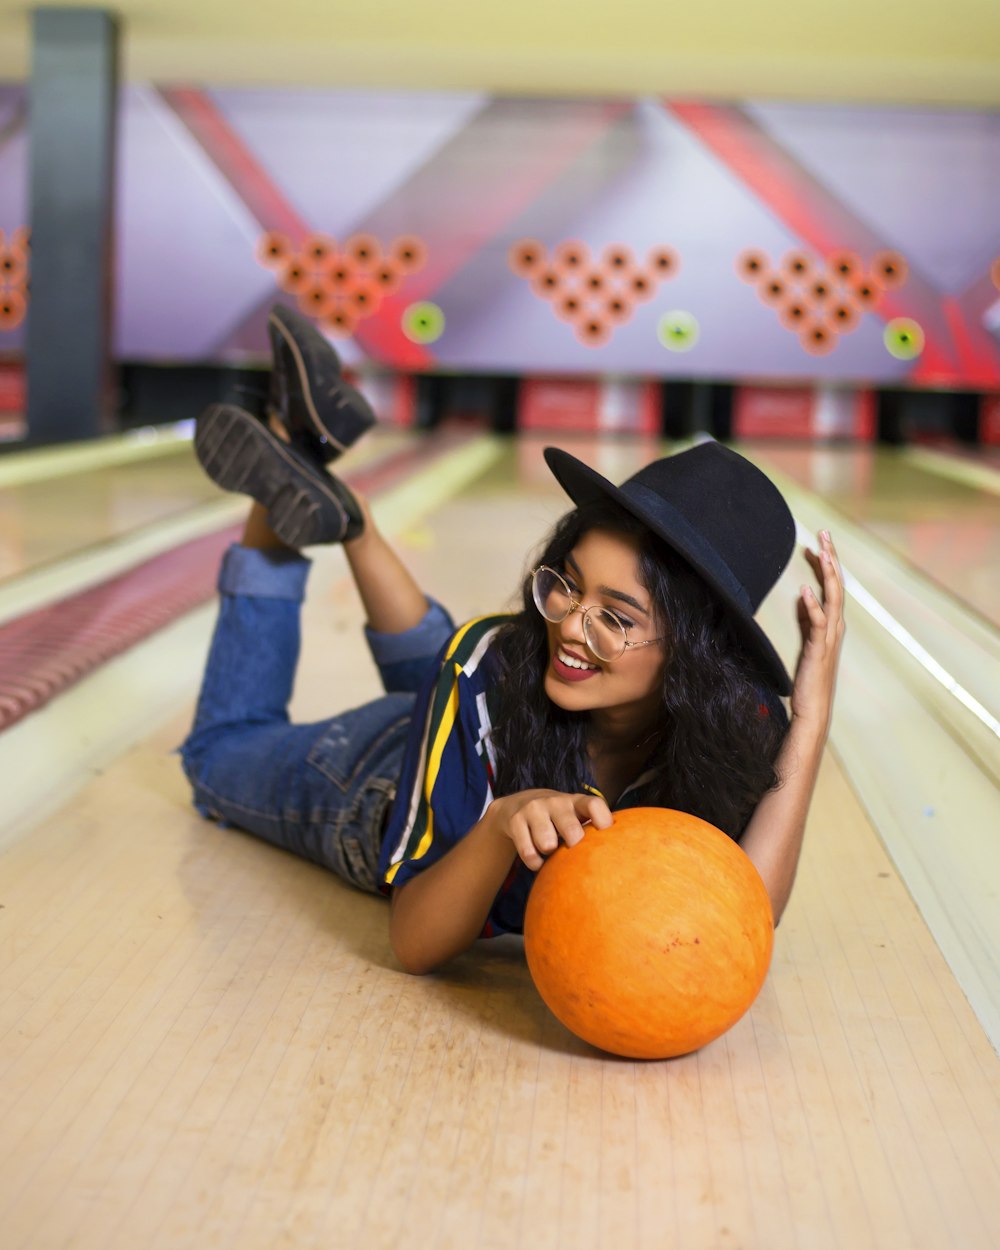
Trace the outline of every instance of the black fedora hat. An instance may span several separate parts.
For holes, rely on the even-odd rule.
[[[545,449],[545,461],[567,494],[578,506],[607,498],[638,518],[690,564],[723,600],[743,641],[779,694],[788,694],[792,684],[778,653],[752,617],[787,565],[794,550],[795,524],[790,510],[774,484],[744,457],[716,442],[707,442],[649,464],[617,487],[566,451],[551,447]]]

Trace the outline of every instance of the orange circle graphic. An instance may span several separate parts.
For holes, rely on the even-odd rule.
[[[325,283],[313,279],[298,294],[298,304],[301,311],[310,316],[317,318],[321,318],[328,314],[336,305],[336,296]]]
[[[633,299],[638,302],[646,302],[654,298],[656,293],[656,283],[646,272],[638,272],[632,276],[626,286]]]
[[[792,251],[787,254],[783,261],[784,271],[795,278],[804,279],[812,273],[812,261],[806,253],[799,251]]]
[[[256,254],[259,262],[267,267],[279,267],[285,265],[292,256],[292,248],[289,239],[283,234],[279,232],[267,232],[260,236],[257,243]]]
[[[826,355],[836,346],[836,336],[823,321],[817,321],[804,328],[800,336],[800,341],[807,352],[814,355]]]
[[[7,285],[20,285],[25,281],[27,269],[27,261],[24,254],[19,252],[13,246],[5,247],[0,247],[0,283]]]
[[[303,264],[296,258],[290,260],[278,274],[278,282],[282,290],[292,294],[296,294],[304,290],[313,280]]]
[[[744,281],[753,282],[758,282],[768,275],[770,262],[767,254],[758,249],[751,248],[743,251],[737,259],[737,272]]]
[[[389,253],[391,257],[404,273],[414,273],[425,265],[427,250],[422,240],[415,236],[404,236],[395,240],[391,246]]]
[[[622,295],[613,295],[604,303],[604,311],[609,320],[616,324],[624,324],[631,319],[633,308],[632,303]]]
[[[777,276],[771,276],[761,285],[758,292],[761,300],[770,305],[780,304],[785,299],[787,288],[783,279]]]
[[[544,269],[538,273],[531,283],[532,288],[535,293],[543,298],[550,299],[562,292],[562,279],[560,273],[552,267]]]
[[[608,271],[618,274],[626,274],[633,267],[634,259],[631,249],[624,245],[612,244],[604,249],[601,259],[603,264]]]
[[[373,279],[380,291],[384,294],[390,294],[397,290],[402,282],[402,275],[393,263],[389,261],[384,261],[374,270]]]
[[[588,316],[579,321],[576,332],[578,339],[588,347],[597,347],[606,343],[611,338],[611,329],[600,317]]]
[[[368,268],[377,264],[382,258],[381,246],[378,239],[369,234],[358,234],[348,239],[344,247],[344,254],[363,268]]]
[[[539,241],[532,239],[522,239],[512,245],[508,253],[508,264],[511,270],[518,276],[525,277],[538,272],[539,268],[545,265],[547,258],[546,248]]]
[[[351,310],[343,306],[333,309],[323,320],[321,325],[324,330],[337,337],[349,337],[354,333],[358,319]]]
[[[679,265],[678,255],[673,248],[662,246],[651,249],[647,258],[648,269],[662,279],[677,272]]]
[[[829,319],[839,333],[848,333],[857,327],[860,319],[856,306],[847,300],[839,299],[828,311]]]
[[[800,330],[810,319],[811,311],[802,300],[792,299],[779,311],[779,320],[784,327],[791,330]]]
[[[0,293],[0,330],[5,331],[13,330],[22,322],[26,309],[26,299],[19,289],[10,289]]]
[[[326,234],[317,233],[309,236],[304,240],[300,249],[300,259],[315,270],[325,268],[337,254],[337,242]]]
[[[553,264],[559,271],[567,273],[577,273],[581,271],[589,264],[590,258],[589,250],[585,243],[574,241],[569,241],[561,244],[556,247],[553,254]]]
[[[560,319],[575,324],[584,311],[584,303],[577,294],[570,293],[561,297],[555,301],[554,310]]]
[[[908,276],[908,265],[905,259],[900,253],[888,250],[877,253],[872,259],[869,274],[869,279],[884,289],[896,289],[904,284]]]
[[[862,308],[869,309],[875,307],[879,301],[881,292],[875,284],[863,279],[854,284],[853,290],[853,297]]]
[[[860,276],[862,269],[861,259],[855,254],[850,252],[839,252],[830,256],[827,261],[828,273],[841,282],[850,283]]]

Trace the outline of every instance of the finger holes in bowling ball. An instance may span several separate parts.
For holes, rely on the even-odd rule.
[[[744,281],[753,282],[759,281],[769,270],[769,259],[765,253],[757,249],[748,249],[741,253],[737,260],[737,272]]]
[[[390,256],[405,274],[412,273],[422,268],[426,260],[426,248],[422,240],[414,236],[405,236],[394,241],[390,250]]]
[[[655,247],[649,253],[647,259],[648,269],[662,278],[675,273],[678,267],[678,258],[676,252],[668,247]]]
[[[15,329],[23,320],[26,308],[26,301],[22,292],[16,289],[10,289],[0,293],[0,331],[9,331]]]
[[[421,301],[409,306],[403,313],[401,325],[404,335],[413,342],[421,345],[432,343],[441,337],[445,328],[445,317],[443,311],[436,304],[426,301]]]
[[[700,326],[694,315],[684,310],[673,310],[664,314],[659,320],[657,330],[658,341],[671,352],[685,352],[691,350],[697,343],[700,336]]]
[[[297,259],[286,264],[279,274],[279,285],[283,291],[293,294],[297,294],[305,289],[312,280],[305,268]]]
[[[803,252],[794,251],[787,254],[783,262],[783,267],[786,273],[798,279],[804,279],[810,275],[812,268],[812,264],[809,257]]]
[[[759,290],[760,297],[765,303],[773,305],[780,304],[785,298],[787,289],[785,281],[778,277],[772,277],[762,284]]]
[[[908,266],[903,256],[897,252],[891,251],[882,251],[872,258],[869,276],[871,280],[884,289],[897,289],[905,283],[908,275]]]
[[[257,244],[256,253],[258,261],[265,266],[278,268],[286,264],[291,258],[292,250],[290,242],[286,236],[279,232],[267,232],[260,237]]]
[[[321,328],[336,337],[343,338],[351,336],[355,331],[357,319],[354,313],[346,307],[337,307],[322,320]]]
[[[381,247],[377,238],[368,234],[360,234],[351,237],[347,242],[344,250],[347,256],[361,267],[366,268],[377,264],[381,259]]]
[[[908,318],[896,318],[887,323],[882,337],[888,353],[896,359],[906,361],[914,359],[920,355],[923,350],[925,342],[924,332],[918,323]]]
[[[535,274],[546,263],[546,250],[542,244],[536,240],[526,239],[514,243],[508,253],[508,263],[511,270],[518,276],[526,277]]]
[[[611,337],[611,329],[603,319],[595,316],[587,316],[579,322],[577,329],[577,338],[588,347],[597,347],[606,343]]]
[[[581,242],[571,241],[559,245],[555,250],[553,256],[554,267],[564,273],[580,273],[590,261],[589,249]]]
[[[859,257],[852,253],[842,252],[830,256],[827,263],[828,271],[842,282],[853,282],[861,273],[862,266]]]
[[[624,274],[633,266],[633,254],[629,248],[623,245],[609,245],[602,254],[602,261],[606,269],[614,273]]]
[[[556,269],[547,268],[537,274],[531,284],[536,294],[548,299],[552,298],[561,291],[562,283],[561,275]]]
[[[833,349],[836,343],[835,337],[824,323],[816,322],[804,329],[800,337],[802,344],[809,353],[815,355],[825,355]]]

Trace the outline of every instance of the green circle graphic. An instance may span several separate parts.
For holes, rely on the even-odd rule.
[[[430,344],[439,339],[445,330],[445,316],[440,307],[432,302],[422,301],[413,304],[406,308],[402,316],[402,328],[405,335],[410,341],[420,344]]]
[[[925,342],[924,332],[918,323],[908,318],[896,318],[886,324],[883,336],[885,346],[890,355],[899,360],[912,360],[919,356],[923,350]]]
[[[700,334],[700,328],[697,318],[692,314],[683,310],[672,310],[662,315],[658,322],[657,331],[658,340],[664,347],[673,352],[685,352],[691,350],[697,344]]]

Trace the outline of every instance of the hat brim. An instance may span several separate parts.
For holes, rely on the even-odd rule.
[[[792,682],[781,658],[745,604],[740,602],[713,569],[709,553],[699,535],[691,529],[680,515],[670,518],[654,514],[638,499],[631,497],[580,460],[559,448],[550,447],[543,450],[546,462],[562,488],[577,506],[607,499],[634,516],[685,560],[708,584],[729,610],[729,617],[741,639],[778,694],[789,695]]]

